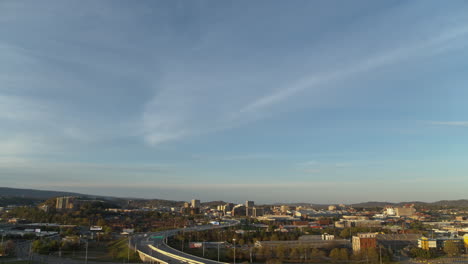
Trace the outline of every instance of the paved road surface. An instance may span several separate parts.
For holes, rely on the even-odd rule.
[[[217,225],[205,225],[160,232],[154,233],[150,233],[133,236],[131,241],[132,245],[136,245],[137,249],[149,255],[157,258],[165,262],[172,264],[186,264],[186,261],[182,261],[178,259],[162,254],[149,248],[149,245],[152,245],[159,249],[172,254],[188,259],[208,264],[220,264],[221,262],[211,260],[202,258],[185,253],[174,249],[165,244],[165,238],[175,235],[179,232],[188,231],[201,231],[220,228],[223,228],[239,224],[239,222],[235,220],[230,220],[225,222],[227,224]]]

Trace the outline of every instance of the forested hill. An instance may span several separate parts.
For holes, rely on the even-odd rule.
[[[88,196],[86,195],[70,192],[54,191],[45,190],[27,189],[11,188],[5,187],[0,187],[0,197],[19,197],[28,198],[43,199],[47,199],[59,196]]]

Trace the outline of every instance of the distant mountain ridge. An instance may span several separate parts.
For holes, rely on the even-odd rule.
[[[142,207],[165,206],[179,206],[183,205],[183,202],[170,200],[156,199],[128,198],[94,195],[71,192],[45,190],[27,189],[4,187],[0,187],[0,206],[13,205],[17,204],[26,205],[30,205],[39,203],[49,199],[61,196],[72,196],[81,197],[87,199],[95,199],[111,201],[119,206]]]
[[[18,202],[28,199],[38,200],[37,201],[50,199],[59,196],[77,196],[92,199],[101,199],[110,200],[119,203],[120,205],[147,206],[179,206],[184,205],[182,201],[158,199],[129,198],[121,197],[104,196],[84,194],[72,192],[56,191],[47,190],[27,189],[4,187],[0,187],[0,204],[2,200],[6,203],[6,201],[13,202],[12,197],[19,197]],[[442,200],[434,202],[424,202],[418,201],[400,202],[396,203],[392,202],[386,202],[372,201],[347,205],[357,208],[366,208],[383,207],[388,205],[397,206],[401,206],[405,204],[414,204],[417,206],[431,206],[464,207],[468,208],[468,199],[460,199],[458,200]],[[307,206],[311,206],[315,208],[327,208],[328,204],[296,203],[275,203],[271,205],[284,205]],[[225,204],[225,201],[210,201],[201,203],[204,205],[213,207],[220,204]]]
[[[357,208],[383,207],[388,205],[397,206],[402,206],[406,204],[413,204],[416,206],[438,206],[445,207],[443,206],[452,207],[468,207],[468,199],[460,199],[458,200],[442,200],[434,202],[430,202],[412,201],[395,203],[391,202],[379,202],[373,201],[361,203],[354,204],[350,205]]]
[[[87,195],[76,193],[71,192],[55,191],[46,190],[28,189],[13,188],[5,187],[0,187],[0,196],[3,197],[20,197],[27,198],[44,199],[48,199],[53,197],[62,196],[87,196]]]

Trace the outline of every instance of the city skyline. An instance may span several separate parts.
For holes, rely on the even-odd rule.
[[[349,203],[371,201],[434,201],[466,198],[468,145],[467,88],[468,3],[461,1],[442,2],[434,1],[307,1],[287,2],[147,1],[132,2],[116,1],[1,1],[0,7],[0,69],[0,180],[1,186],[66,191],[103,195],[180,200],[191,199],[237,201],[252,200],[261,203],[280,202]]]

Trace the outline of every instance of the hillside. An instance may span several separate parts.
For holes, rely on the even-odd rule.
[[[97,199],[110,201],[123,207],[151,207],[164,206],[173,207],[182,206],[184,202],[171,200],[157,199],[123,198],[102,196],[59,191],[14,188],[0,187],[0,206],[11,205],[33,205],[58,196],[76,196],[91,199]],[[400,206],[407,204],[414,204],[418,206],[455,207],[468,208],[468,199],[462,199],[458,200],[442,200],[434,202],[430,202],[412,201],[395,203],[393,202],[386,202],[372,201],[347,205],[357,208],[368,208],[383,207],[387,205]],[[329,205],[321,204],[295,203],[288,203],[288,205],[293,205],[297,206],[302,205],[307,205],[315,208],[326,209]],[[225,201],[211,201],[202,203],[202,205],[213,207],[220,204],[225,204]],[[281,205],[279,202],[272,205]]]
[[[70,192],[52,191],[46,190],[26,189],[12,188],[4,187],[0,187],[0,197],[21,197],[25,198],[44,199],[44,200],[55,197],[60,196],[86,196],[86,195],[75,193]]]

